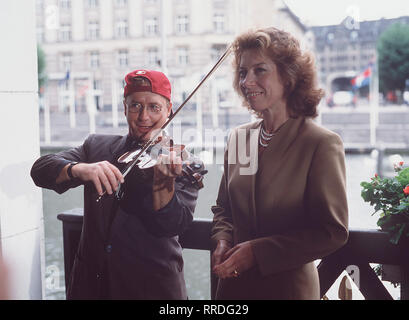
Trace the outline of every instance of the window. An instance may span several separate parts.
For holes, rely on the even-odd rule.
[[[68,9],[71,8],[71,1],[69,0],[60,0],[59,3],[60,8],[64,9]]]
[[[99,23],[95,21],[90,21],[88,24],[88,39],[98,39],[99,37]]]
[[[116,7],[118,7],[122,8],[127,6],[127,0],[116,0],[115,3]]]
[[[37,27],[36,32],[37,42],[39,43],[43,43],[45,41],[44,28],[42,27]]]
[[[93,80],[93,89],[96,90],[101,90],[102,86],[101,85],[101,80]]]
[[[328,33],[327,37],[327,41],[330,42],[332,42],[333,41],[335,37],[333,33]]]
[[[118,53],[118,66],[123,67],[124,67],[128,66],[128,50],[119,50]]]
[[[70,41],[71,39],[71,25],[69,24],[61,24],[59,30],[59,40],[62,41]]]
[[[185,47],[180,47],[177,49],[177,53],[178,61],[179,65],[187,65],[189,62],[188,53],[188,49]]]
[[[98,6],[98,0],[87,0],[87,7],[90,8],[97,8]]]
[[[125,20],[120,20],[116,22],[116,26],[115,31],[116,37],[120,38],[124,38],[128,36],[128,24],[127,20],[123,19]]]
[[[353,30],[350,34],[350,37],[351,41],[356,41],[358,40],[358,36],[359,36],[358,32],[354,30],[354,32]]]
[[[158,21],[157,17],[150,17],[152,18],[147,18],[147,20],[145,22],[145,31],[146,35],[157,35],[158,33]]]
[[[90,67],[93,68],[98,68],[100,64],[99,61],[99,52],[97,51],[93,51],[91,52],[90,53]]]
[[[72,63],[72,57],[71,53],[69,53],[65,52],[67,53],[62,53],[60,58],[60,62],[61,70],[65,72],[66,71],[71,69]]]
[[[217,61],[223,54],[226,50],[226,45],[224,44],[214,44],[211,49],[211,56],[212,60]]]
[[[148,65],[155,65],[155,66],[159,65],[160,61],[159,59],[158,50],[156,47],[152,47],[147,50],[147,61],[146,61]]]
[[[224,14],[222,14],[218,13],[220,14],[215,14],[213,18],[213,23],[214,31],[219,32],[224,32],[225,30],[225,18]]]
[[[42,12],[44,8],[44,0],[37,0],[36,3],[36,12],[37,14]]]
[[[176,19],[176,31],[177,33],[182,34],[189,32],[189,17],[186,15],[178,15]]]

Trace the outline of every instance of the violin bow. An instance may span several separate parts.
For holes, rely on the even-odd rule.
[[[138,160],[143,154],[154,142],[168,125],[181,110],[186,104],[194,95],[198,90],[207,80],[218,68],[230,54],[232,49],[232,44],[230,44],[226,50],[216,63],[211,69],[203,78],[192,91],[189,95],[167,120],[157,131],[152,138],[147,141],[143,146],[140,151],[128,165],[123,170],[122,174],[124,179],[132,169],[136,165]],[[97,203],[103,197],[106,191],[97,199]]]

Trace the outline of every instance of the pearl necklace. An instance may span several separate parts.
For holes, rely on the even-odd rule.
[[[267,147],[268,145],[268,143],[272,138],[272,137],[276,135],[276,133],[269,133],[264,130],[264,125],[262,125],[260,133],[259,142],[259,144],[263,147]],[[264,143],[262,140],[266,141],[267,143]]]

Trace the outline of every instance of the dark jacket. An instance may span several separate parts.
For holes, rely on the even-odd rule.
[[[182,251],[177,237],[184,232],[192,221],[198,191],[177,181],[175,185],[175,195],[165,207],[155,212],[152,207],[151,185],[147,184],[143,192],[128,191],[126,205],[122,205],[112,196],[104,196],[100,202],[95,201],[98,196],[92,183],[85,183],[84,188],[84,219],[82,233],[67,292],[67,299],[187,299],[183,270]],[[82,181],[76,180],[56,184],[56,179],[64,166],[71,161],[93,163],[105,160],[118,166],[116,159],[126,151],[127,136],[90,135],[80,147],[54,154],[46,155],[38,159],[32,167],[31,175],[36,185],[63,193],[68,189],[79,186]]]

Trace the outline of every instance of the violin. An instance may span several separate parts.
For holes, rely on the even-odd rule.
[[[178,108],[173,112],[159,130],[139,149],[127,152],[118,158],[118,163],[126,164],[124,168],[121,172],[124,178],[124,179],[132,169],[136,166],[141,169],[145,169],[153,167],[157,162],[157,157],[161,152],[164,153],[180,149],[179,155],[182,159],[182,176],[179,178],[184,182],[193,186],[199,189],[203,187],[203,175],[207,173],[207,170],[204,170],[203,164],[196,161],[188,160],[189,159],[183,160],[183,151],[185,151],[184,145],[174,145],[172,139],[170,139],[168,147],[166,147],[166,139],[162,139],[161,135],[167,126],[182,109],[202,85],[224,61],[228,57],[232,50],[232,46],[231,44],[215,64]],[[123,197],[122,184],[120,184],[116,192],[115,197],[119,200]],[[99,202],[106,193],[106,191],[95,201]]]
[[[177,177],[176,180],[182,182],[184,188],[189,185],[199,190],[204,187],[203,182],[203,177],[208,171],[204,169],[204,164],[185,149],[185,145],[174,144],[173,139],[166,135],[165,135],[158,138],[153,145],[152,145],[138,157],[135,165],[142,170],[146,170],[151,168],[157,164],[160,155],[169,155],[171,151],[175,151],[177,156],[181,157],[182,163],[182,172],[181,176]],[[135,149],[137,150],[128,151],[118,158],[118,163],[125,165],[124,172],[130,172],[129,166],[133,165],[134,158],[140,153],[140,149]],[[123,196],[121,184],[116,194],[117,199],[122,199]]]

